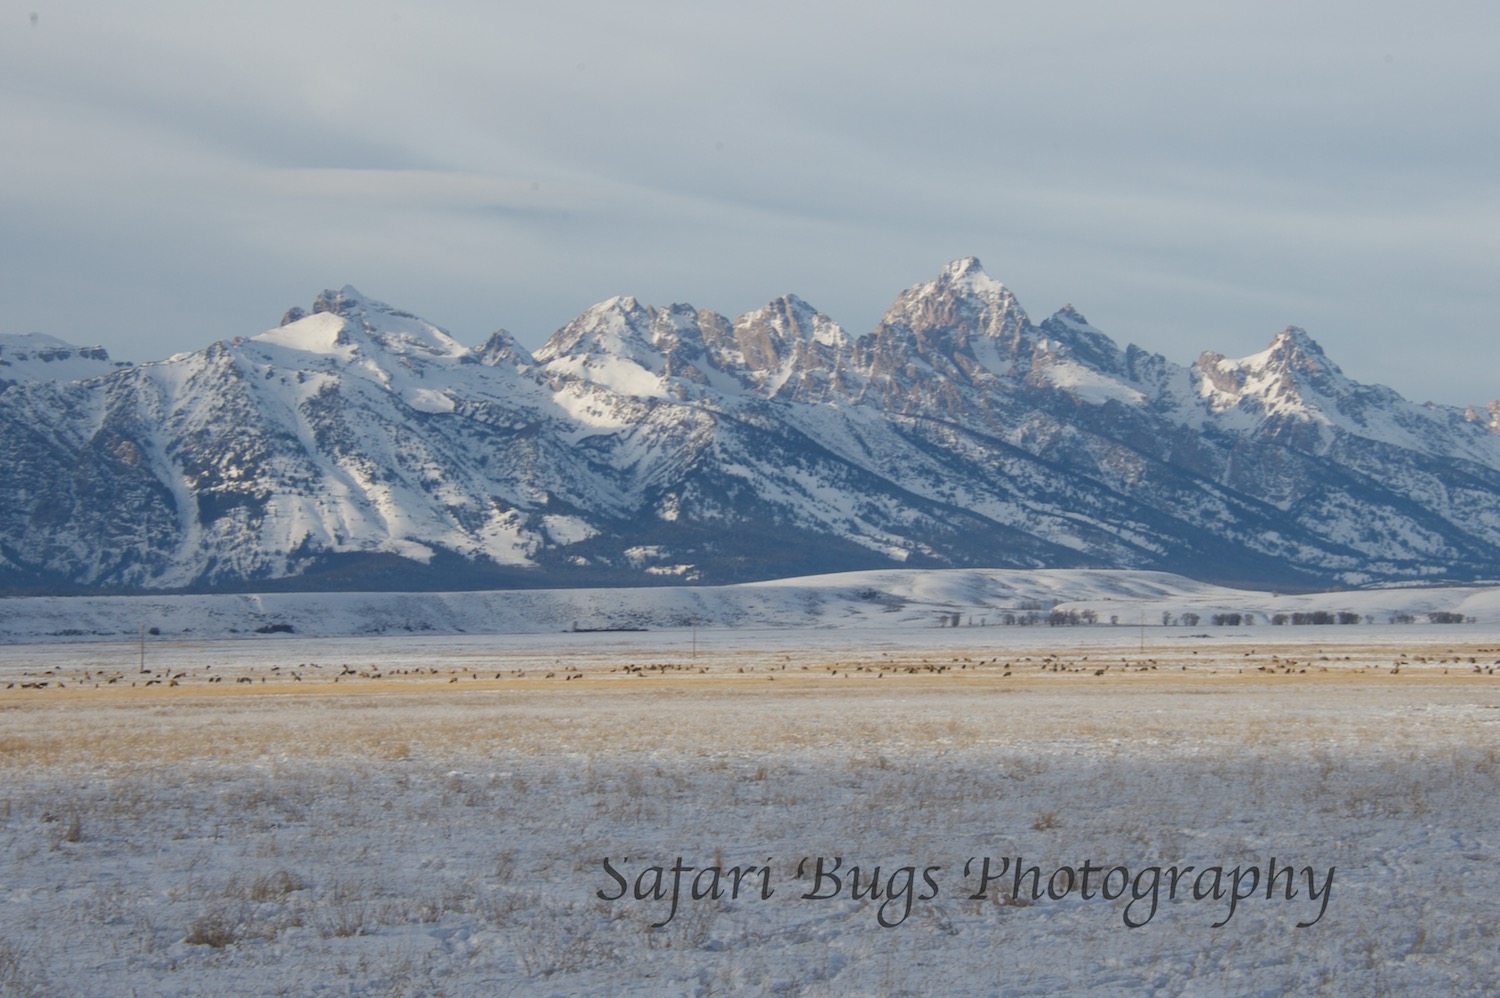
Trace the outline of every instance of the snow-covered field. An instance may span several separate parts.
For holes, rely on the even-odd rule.
[[[733,629],[564,634],[317,638],[280,634],[214,642],[148,641],[143,673],[140,642],[12,645],[0,649],[0,907],[0,995],[976,994],[1484,994],[1500,976],[1500,655],[1496,626],[1165,627],[1157,626]]]

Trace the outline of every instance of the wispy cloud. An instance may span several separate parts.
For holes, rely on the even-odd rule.
[[[595,300],[618,292],[736,312],[792,290],[862,332],[898,292],[957,256],[977,254],[1039,314],[1071,300],[1111,335],[1184,359],[1200,348],[1249,354],[1289,321],[1307,327],[1353,376],[1440,401],[1469,402],[1500,395],[1485,364],[1412,363],[1413,331],[1441,354],[1486,355],[1500,246],[1498,67],[1487,49],[1500,32],[1500,8],[1443,2],[1415,17],[1403,3],[1209,5],[1176,0],[1127,7],[1095,0],[1011,9],[963,0],[928,9],[892,3],[712,5],[666,0],[624,6],[587,0],[544,5],[271,2],[240,8],[39,0],[0,12],[0,176],[0,329],[98,341],[138,359],[201,346],[205,333],[252,333],[324,286],[349,282],[475,339],[503,324],[534,344]]]

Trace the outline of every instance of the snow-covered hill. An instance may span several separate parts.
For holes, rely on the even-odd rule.
[[[0,333],[0,387],[7,382],[34,381],[76,381],[113,372],[130,365],[111,361],[102,346],[76,347],[56,338],[38,333],[16,335]]]
[[[967,570],[880,570],[736,585],[427,593],[313,593],[128,596],[16,597],[0,600],[0,640],[14,643],[133,640],[149,630],[151,642],[291,634],[300,637],[335,637],[389,634],[520,634],[570,631],[747,628],[813,628],[870,632],[960,627],[1086,626],[1093,628],[1152,626],[1229,628],[1247,636],[1265,631],[1338,634],[1340,630],[1291,626],[1316,619],[1358,624],[1429,623],[1429,614],[1446,614],[1449,622],[1500,626],[1500,587],[1431,587],[1292,595],[1226,588],[1156,572]]]
[[[1238,584],[1299,587],[1500,577],[1500,441],[1492,411],[1412,404],[1389,389],[1352,383],[1302,330],[1286,329],[1259,355],[1235,360],[1207,352],[1188,367],[1112,341],[1069,305],[1034,324],[1012,293],[970,257],[900,294],[876,330],[857,338],[793,295],[734,320],[690,305],[651,306],[624,296],[598,304],[554,334],[534,357],[504,331],[470,349],[433,324],[344,287],[288,312],[279,327],[158,362],[119,367],[98,351],[25,336],[0,342],[0,585],[14,592],[198,590],[387,590],[721,583],[883,567],[1161,570]]]

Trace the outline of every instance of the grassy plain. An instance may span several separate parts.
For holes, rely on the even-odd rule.
[[[1500,646],[1372,626],[1337,642],[1238,632],[1195,641],[1117,629],[835,637],[786,632],[149,645],[117,645],[29,646],[0,653],[0,905],[0,994],[690,994],[1391,993],[1481,994],[1499,974]],[[1040,870],[1124,869],[1136,890],[1149,869],[1264,869],[1268,860],[1333,877],[1325,912],[1308,896],[1164,895],[1138,929],[1123,917],[1133,896],[1030,896],[1010,875],[979,885],[972,870],[986,858]],[[705,868],[763,870],[773,896],[692,897],[692,877]],[[648,889],[678,861],[692,870],[675,909]],[[810,871],[839,858],[840,889]],[[627,878],[623,898],[602,864],[606,858]]]

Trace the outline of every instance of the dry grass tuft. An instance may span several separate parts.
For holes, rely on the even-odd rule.
[[[190,945],[202,945],[217,949],[221,949],[237,942],[244,933],[244,920],[239,913],[232,913],[222,908],[211,908],[202,912],[188,928],[183,941]]]

